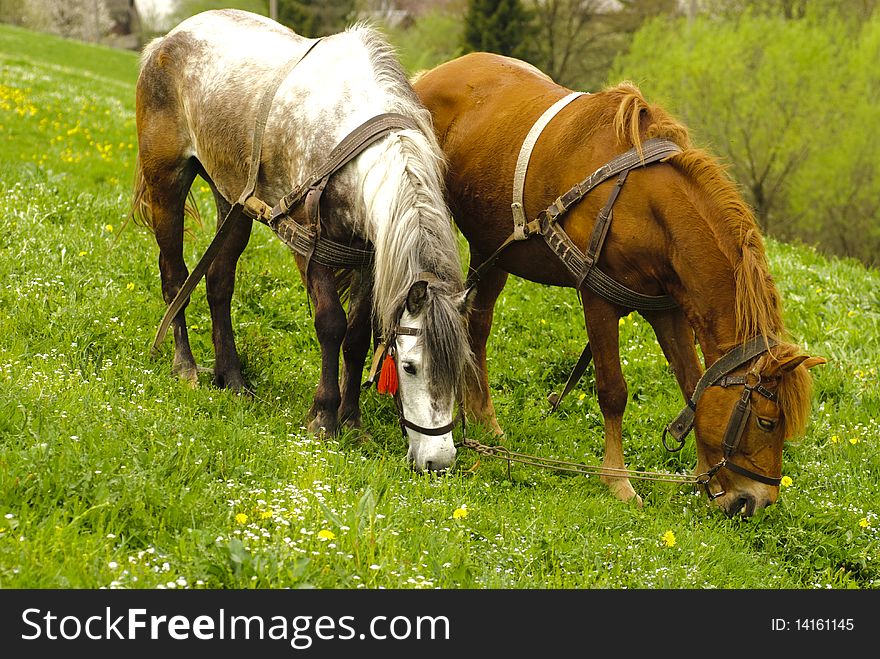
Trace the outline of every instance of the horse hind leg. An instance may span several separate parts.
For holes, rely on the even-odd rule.
[[[149,203],[152,227],[159,250],[159,266],[163,299],[167,305],[172,302],[189,274],[183,256],[184,210],[188,191],[195,177],[195,169],[189,162],[169,167],[145,166],[143,172]],[[171,326],[174,343],[174,355],[172,363],[172,373],[196,387],[198,372],[197,365],[190,346],[185,318],[186,302],[171,322]],[[150,159],[144,158],[145,163],[150,163]]]
[[[206,274],[206,292],[212,320],[212,338],[214,347],[215,359],[213,378],[216,386],[238,392],[248,391],[242,374],[240,358],[235,343],[231,319],[231,301],[234,291],[236,267],[239,258],[249,242],[253,222],[249,218],[242,216],[228,218],[233,224],[222,245],[219,249]],[[219,193],[213,183],[208,180],[213,192],[218,214],[217,223],[218,229],[222,221],[227,216],[231,206]]]
[[[594,362],[598,401],[604,420],[604,435],[605,449],[602,467],[609,471],[599,478],[610,490],[615,497],[623,501],[634,501],[638,506],[642,506],[642,499],[635,491],[627,476],[618,476],[616,471],[625,469],[622,445],[622,420],[627,401],[627,388],[620,363],[618,319],[620,315],[619,308],[588,292],[583,292],[584,311]]]

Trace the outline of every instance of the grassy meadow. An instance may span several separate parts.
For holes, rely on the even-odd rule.
[[[368,442],[349,435],[324,440],[305,434],[304,419],[319,373],[319,351],[305,294],[292,256],[270,231],[257,225],[239,267],[232,317],[246,374],[257,395],[249,400],[214,388],[207,377],[193,390],[171,376],[171,337],[155,359],[147,351],[164,310],[153,235],[126,222],[136,148],[133,102],[138,56],[0,26],[0,560],[1,588],[352,588],[871,589],[880,587],[880,425],[880,274],[853,261],[828,259],[812,248],[768,241],[769,260],[784,301],[787,325],[797,343],[830,362],[814,370],[814,407],[806,436],[785,448],[783,474],[788,477],[778,503],[751,519],[728,518],[708,504],[704,493],[677,484],[632,481],[644,500],[642,509],[616,501],[595,477],[574,476],[495,461],[460,450],[458,470],[443,478],[410,472],[392,401],[370,390],[361,399]],[[555,415],[547,416],[546,394],[562,386],[586,339],[576,293],[511,278],[498,303],[490,346],[490,375],[498,416],[512,450],[598,465],[602,455],[602,422],[589,372]],[[626,459],[630,468],[690,474],[696,462],[692,436],[681,453],[668,454],[659,440],[663,426],[681,410],[680,394],[648,324],[634,313],[622,322],[621,349],[631,398],[624,421]],[[188,310],[193,351],[202,366],[212,365],[210,316],[201,283]],[[211,220],[186,239],[187,263],[194,265],[210,241]],[[197,191],[205,201],[206,185],[197,180]]]

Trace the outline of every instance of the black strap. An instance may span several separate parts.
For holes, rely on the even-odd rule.
[[[696,385],[695,391],[688,403],[674,420],[664,429],[681,443],[685,437],[693,427],[696,406],[705,389],[715,384],[725,375],[772,347],[778,343],[775,339],[759,335],[729,351],[707,369]]]
[[[723,467],[741,475],[765,484],[773,486],[778,486],[781,482],[781,477],[768,477],[740,466],[728,460],[723,461]]]
[[[748,386],[745,386],[741,397],[734,406],[725,431],[722,444],[725,458],[733,454],[737,449],[745,429],[746,424],[751,413],[750,397],[752,389]]]
[[[583,375],[587,368],[592,358],[592,353],[589,342],[587,342],[567,381],[561,394],[551,393],[548,397],[551,407],[551,413],[556,410],[564,397],[571,391]]]
[[[260,164],[263,136],[270,108],[279,87],[289,74],[312,50],[322,39],[318,38],[312,42],[300,56],[292,59],[279,69],[270,85],[265,89],[257,110],[253,136],[248,178],[245,186],[239,198],[231,207],[229,211],[218,227],[214,237],[200,260],[187,278],[166,310],[155,335],[150,353],[155,354],[162,342],[173,319],[188,301],[192,292],[204,275],[229,234],[233,223],[232,218],[240,216],[243,212],[247,198],[251,196],[255,187]]]
[[[436,428],[426,428],[418,425],[406,419],[401,410],[399,415],[401,426],[405,428],[409,428],[421,434],[432,436],[437,436],[445,434],[452,431],[457,424],[463,419],[463,412],[459,406],[459,411],[450,423]],[[404,428],[404,436],[406,434]]]
[[[328,178],[374,142],[392,130],[408,129],[420,130],[411,118],[397,113],[385,113],[371,118],[352,131],[336,145],[320,169],[309,177],[304,183],[280,200],[272,210],[270,224],[279,217],[285,215],[294,207],[300,203],[310,190],[322,190]]]

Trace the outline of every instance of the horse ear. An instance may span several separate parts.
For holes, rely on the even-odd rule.
[[[456,303],[456,305],[460,313],[467,314],[470,310],[476,295],[476,286],[472,286],[461,293]]]
[[[827,363],[826,359],[822,357],[813,357],[801,354],[802,355],[793,355],[782,359],[778,361],[770,361],[769,368],[763,375],[768,376],[780,375],[791,371],[802,364],[807,370],[815,366]]]
[[[406,308],[409,314],[416,317],[424,307],[427,297],[427,292],[428,282],[421,280],[413,283],[409,290],[406,300]]]

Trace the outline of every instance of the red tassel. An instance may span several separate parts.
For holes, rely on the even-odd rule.
[[[390,354],[386,354],[381,369],[377,386],[377,391],[381,394],[387,393],[391,395],[395,395],[398,388],[398,381],[395,362],[393,358]]]

